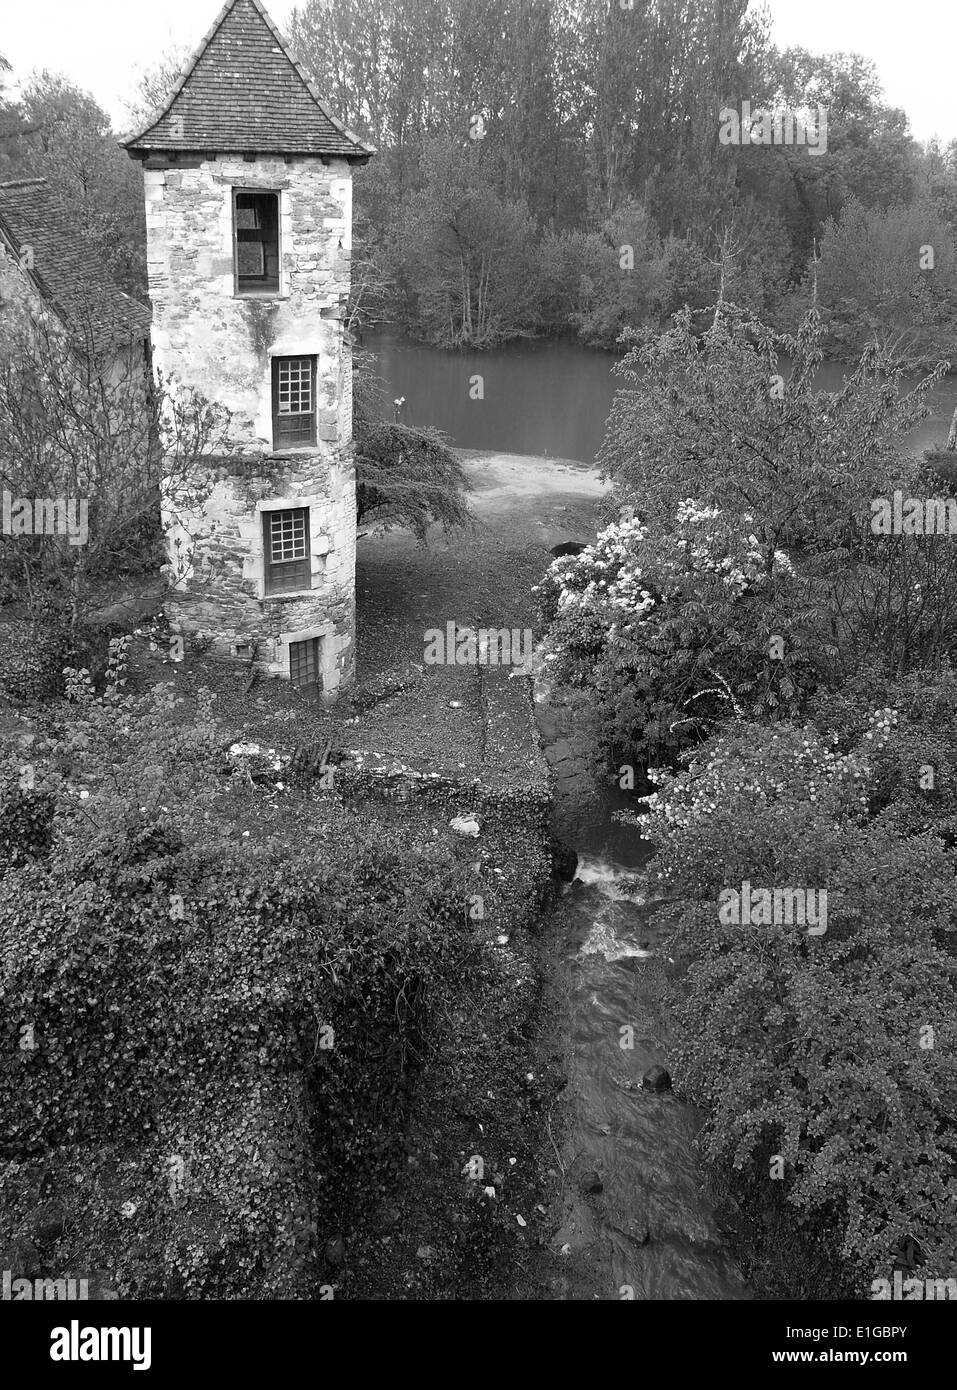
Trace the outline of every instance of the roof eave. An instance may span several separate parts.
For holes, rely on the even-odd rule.
[[[346,151],[303,149],[292,149],[286,146],[253,149],[248,146],[226,147],[209,143],[192,146],[177,146],[158,144],[139,144],[132,146],[125,142],[119,142],[133,158],[147,158],[152,155],[181,155],[185,156],[236,155],[274,156],[325,159],[341,159],[351,163],[364,164],[378,153],[377,148],[357,143],[357,148]]]

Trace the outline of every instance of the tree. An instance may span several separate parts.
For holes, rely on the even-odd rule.
[[[94,305],[84,314],[77,311],[69,330],[49,313],[6,320],[0,367],[0,484],[9,495],[12,526],[0,536],[3,569],[13,578],[37,632],[48,630],[52,641],[75,653],[104,577],[131,567],[159,570],[164,559],[159,511],[187,498],[197,503],[203,490],[195,476],[197,459],[223,444],[226,413],[189,390],[170,391],[150,381],[142,343],[123,338],[120,326],[106,326]],[[72,526],[38,521],[37,502],[64,500]]]
[[[23,94],[20,108],[27,123],[38,130],[24,145],[23,173],[46,178],[73,215],[80,231],[98,247],[113,279],[126,291],[141,299],[146,297],[145,221],[141,171],[118,145],[107,115],[89,95],[63,77],[45,71],[35,75]]]
[[[542,243],[541,268],[543,306],[553,326],[574,325],[584,342],[608,348],[614,347],[624,328],[659,322],[670,297],[669,259],[646,208],[635,202],[628,202],[606,220],[600,233],[547,235]]]
[[[824,108],[827,113],[827,158],[809,158],[806,150],[799,145],[780,145],[767,149],[754,147],[736,152],[737,175],[742,189],[765,203],[772,203],[788,227],[796,268],[807,261],[827,219],[838,217],[845,203],[854,198],[868,206],[883,207],[912,199],[917,171],[917,149],[908,131],[905,113],[885,103],[875,64],[857,54],[817,55],[796,47],[769,54],[769,104],[796,112]]]
[[[439,522],[446,534],[464,528],[470,520],[464,494],[470,488],[462,466],[440,432],[432,428],[413,428],[381,419],[382,387],[373,374],[373,360],[369,354],[357,354],[354,399],[354,431],[357,491],[357,514],[359,525],[373,523],[399,524],[409,528],[421,544],[426,542],[430,525]]]
[[[694,331],[690,311],[675,315],[668,330],[661,335],[650,329],[625,335],[631,349],[614,370],[626,384],[615,397],[598,460],[622,501],[634,505],[650,520],[666,528],[678,505],[687,498],[749,518],[764,550],[769,573],[776,550],[799,539],[819,553],[847,539],[848,528],[905,468],[896,440],[927,413],[926,397],[946,363],[908,391],[900,370],[886,378],[873,348],[865,352],[838,392],[817,390],[814,377],[823,358],[824,331],[818,314],[810,311],[796,336],[778,333],[729,305],[702,338]]]
[[[444,138],[428,143],[423,159],[424,187],[411,198],[396,228],[394,249],[396,275],[407,324],[442,346],[489,347],[502,340],[534,330],[538,315],[537,268],[532,251],[534,228],[526,205],[502,200],[489,182],[479,148],[465,149],[455,140]]]
[[[860,352],[867,340],[875,341],[882,361],[912,366],[943,355],[952,339],[954,321],[957,316],[957,266],[953,230],[929,200],[885,209],[867,208],[855,200],[845,207],[839,220],[830,220],[824,228],[818,269],[820,297],[832,340],[843,352]]]
[[[126,103],[131,129],[139,129],[164,106],[180,76],[193,56],[190,47],[183,45],[174,45],[166,50],[155,64],[140,70],[135,97]]]
[[[8,60],[0,53],[0,181],[15,177],[23,165],[25,137],[36,132],[36,127],[27,124],[19,107],[7,98],[4,91],[7,75],[13,70]]]

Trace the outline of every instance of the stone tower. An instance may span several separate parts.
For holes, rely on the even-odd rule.
[[[206,499],[200,508],[163,517],[176,581],[166,609],[175,630],[212,639],[212,651],[306,686],[316,683],[330,699],[354,674],[356,508],[352,436],[351,347],[342,321],[351,283],[352,165],[365,163],[374,151],[334,119],[258,0],[229,0],[162,109],[125,147],[144,167],[154,364],[166,379],[196,389],[231,412],[228,447],[203,463]]]

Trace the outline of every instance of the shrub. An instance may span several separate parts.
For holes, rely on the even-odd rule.
[[[836,692],[810,702],[808,713],[818,728],[836,735],[842,749],[866,739],[875,705],[895,710],[893,737],[874,745],[871,755],[872,774],[868,784],[868,813],[895,827],[903,837],[932,831],[950,848],[957,844],[957,675],[949,665],[942,670],[917,670],[899,679],[888,675],[877,666],[865,667]]]
[[[785,1161],[784,1192],[797,1220],[833,1234],[836,1254],[844,1261],[845,1291],[866,1297],[871,1279],[886,1276],[908,1238],[920,1247],[928,1274],[950,1276],[957,1258],[953,1213],[957,1187],[957,1069],[953,1060],[957,991],[953,938],[957,893],[953,852],[931,831],[902,836],[899,819],[882,806],[888,765],[907,760],[893,709],[871,714],[867,730],[844,742],[810,727],[742,725],[715,737],[676,774],[662,774],[642,826],[658,847],[653,864],[665,900],[659,912],[672,929],[671,948],[680,977],[673,990],[680,1041],[673,1060],[676,1084],[707,1111],[703,1149],[711,1162],[748,1175],[752,1193],[773,1154]],[[828,891],[826,932],[815,936],[799,923],[724,925],[718,912],[719,893],[748,881],[755,889],[800,887]]]
[[[468,991],[478,947],[465,906],[475,882],[449,848],[419,847],[352,821],[349,834],[333,831],[296,855],[277,839],[240,840],[217,810],[232,784],[222,773],[222,743],[206,701],[197,713],[167,687],[140,701],[121,696],[117,680],[99,700],[82,672],[69,675],[74,716],[36,751],[44,760],[40,790],[55,803],[55,817],[39,837],[16,799],[0,823],[25,852],[7,871],[0,907],[0,1162],[44,1161],[73,1184],[91,1182],[97,1153],[126,1171],[134,1212],[121,1218],[122,1199],[99,1179],[87,1213],[95,1247],[108,1250],[120,1288],[165,1297],[277,1297],[308,1293],[319,1232],[338,1229],[352,1206],[368,1204],[392,1155],[404,1098],[428,1055],[433,1028]],[[175,1199],[166,1172],[172,1158],[182,1159],[186,1175]]]
[[[768,561],[746,525],[689,501],[678,508],[673,534],[652,535],[642,522],[624,520],[607,528],[577,556],[557,559],[538,590],[543,619],[549,624],[546,658],[553,661],[556,681],[591,692],[599,742],[648,763],[666,760],[704,737],[731,713],[779,717],[793,711],[823,677],[826,651],[817,638],[813,612],[801,609],[801,591],[786,556],[776,552]],[[777,659],[772,637],[787,633],[781,660]]]
[[[850,521],[866,512],[872,498],[884,494],[906,470],[897,439],[928,413],[927,394],[943,372],[944,363],[911,390],[901,372],[884,373],[874,351],[867,349],[838,392],[816,388],[825,333],[815,312],[808,313],[796,336],[782,335],[728,305],[703,337],[695,331],[690,310],[676,315],[666,333],[647,329],[625,335],[631,349],[614,370],[623,383],[613,403],[598,461],[613,482],[619,501],[641,508],[652,525],[668,528],[677,506],[687,497],[737,516],[750,512],[752,528],[767,559],[779,548],[799,542],[820,553],[844,542]]]

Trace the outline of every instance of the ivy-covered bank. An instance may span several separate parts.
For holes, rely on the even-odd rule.
[[[6,1120],[0,1153],[0,1253],[14,1277],[88,1277],[93,1291],[137,1298],[496,1297],[516,1292],[516,1260],[544,1217],[538,1164],[551,1085],[530,1060],[541,1000],[535,922],[548,888],[547,773],[533,735],[528,696],[516,681],[485,703],[477,768],[462,760],[459,779],[422,777],[412,768],[365,770],[361,756],[330,758],[318,772],[290,751],[229,742],[209,695],[187,696],[168,684],[127,696],[120,647],[102,695],[78,672],[68,682],[69,699],[23,729],[4,754],[0,815],[3,885],[0,901],[0,1103]],[[495,768],[498,788],[511,765],[512,788],[482,789],[483,770]]]

